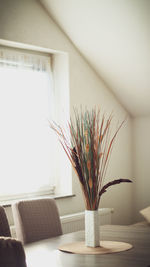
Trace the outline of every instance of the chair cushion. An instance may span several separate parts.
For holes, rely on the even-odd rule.
[[[10,229],[9,225],[5,211],[5,210],[1,205],[0,208],[0,236],[12,237],[11,236]]]
[[[16,230],[17,238],[23,242],[24,243],[28,243],[48,238],[57,236],[62,234],[62,230],[58,211],[56,204],[54,200],[49,198],[47,199],[40,199],[36,200],[20,201],[21,202],[15,204],[12,209],[13,211],[14,219]]]
[[[15,239],[6,237],[0,237],[0,266],[5,267],[26,267],[25,253],[21,242]]]
[[[147,207],[147,208],[140,210],[140,212],[142,215],[150,225],[150,206]]]

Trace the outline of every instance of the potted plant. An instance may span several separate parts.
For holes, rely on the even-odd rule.
[[[95,109],[82,111],[74,110],[74,120],[70,119],[70,122],[68,122],[68,127],[70,136],[68,139],[68,135],[65,130],[54,122],[49,125],[55,131],[59,138],[59,140],[73,167],[79,179],[85,202],[85,240],[86,246],[95,247],[100,246],[98,214],[98,209],[101,197],[107,190],[110,186],[124,182],[132,182],[128,179],[116,179],[106,184],[104,183],[107,169],[108,165],[114,142],[118,133],[124,122],[124,121],[120,124],[112,136],[111,134],[113,118],[111,114],[107,119],[105,114],[101,114],[100,110]]]

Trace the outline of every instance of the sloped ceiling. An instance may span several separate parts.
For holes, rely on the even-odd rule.
[[[132,116],[150,115],[150,0],[41,0],[41,2],[56,22],[80,51],[100,76],[105,82]]]

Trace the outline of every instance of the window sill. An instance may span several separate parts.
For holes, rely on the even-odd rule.
[[[14,203],[18,201],[22,201],[34,199],[39,199],[50,198],[57,199],[55,200],[60,199],[74,197],[75,197],[75,194],[71,194],[67,195],[45,195],[33,197],[27,198],[29,197],[23,198],[12,199],[1,201],[0,200],[0,205],[4,207],[9,207]]]

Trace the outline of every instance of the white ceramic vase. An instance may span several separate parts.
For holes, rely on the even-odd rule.
[[[100,228],[99,230],[100,224],[98,210],[85,210],[85,245],[89,247],[96,247],[100,246],[100,232],[99,234]]]

